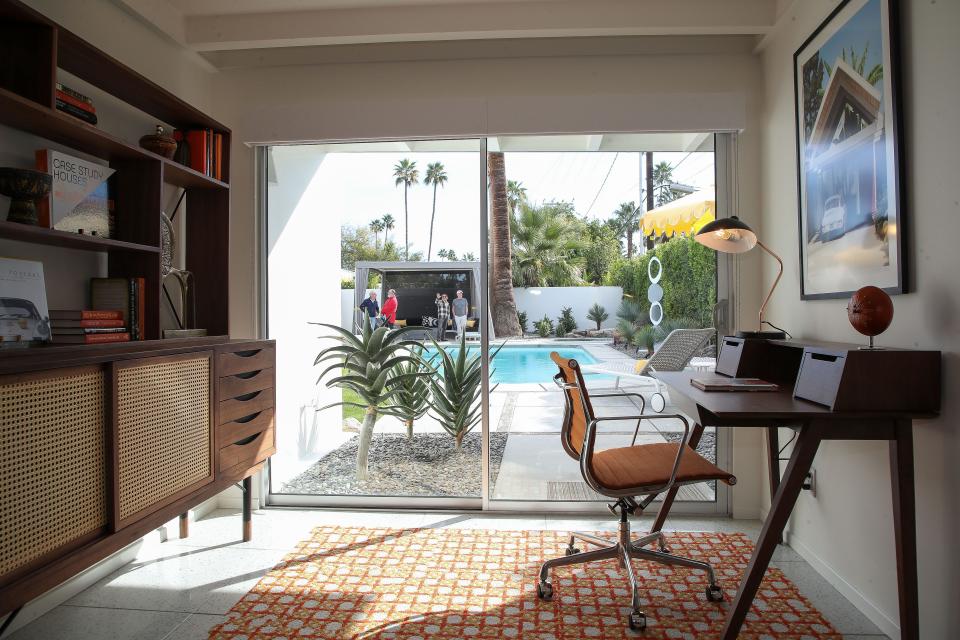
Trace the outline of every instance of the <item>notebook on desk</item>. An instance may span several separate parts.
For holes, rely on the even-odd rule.
[[[705,391],[778,391],[778,385],[758,378],[734,378],[722,376],[710,376],[708,377],[694,378],[690,379],[690,384],[699,389]]]

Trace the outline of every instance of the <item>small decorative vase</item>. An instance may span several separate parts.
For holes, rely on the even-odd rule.
[[[139,142],[140,146],[167,159],[172,159],[177,149],[177,142],[173,137],[164,135],[164,129],[161,125],[157,125],[155,134],[146,135],[141,138]]]
[[[49,195],[52,185],[52,175],[27,169],[7,168],[0,168],[0,193],[10,197],[11,201],[7,217],[7,221],[31,225],[38,225],[38,216],[36,206],[36,201]]]

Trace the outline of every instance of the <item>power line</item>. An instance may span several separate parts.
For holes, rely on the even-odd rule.
[[[589,215],[590,212],[595,204],[607,181],[612,171],[614,165],[619,155],[618,151],[614,156],[614,157],[602,182],[593,200],[587,210],[585,215]]]

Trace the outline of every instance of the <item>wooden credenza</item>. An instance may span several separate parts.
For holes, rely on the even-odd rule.
[[[274,342],[210,338],[73,347],[66,346],[0,352],[0,616],[13,610],[177,516],[241,480],[244,488],[243,539],[250,539],[251,477],[275,451],[274,400]],[[186,534],[186,517],[182,517],[181,534]]]

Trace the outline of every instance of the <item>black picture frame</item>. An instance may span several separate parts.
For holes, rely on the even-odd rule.
[[[899,0],[843,0],[793,54],[797,187],[798,235],[802,300],[844,298],[864,285],[875,285],[894,295],[908,292],[906,241],[907,224],[902,135],[902,106],[900,82]]]

